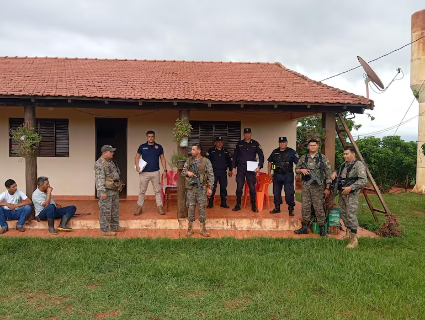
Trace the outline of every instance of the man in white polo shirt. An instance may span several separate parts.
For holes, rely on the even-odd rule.
[[[9,178],[5,183],[6,191],[0,194],[0,235],[8,231],[8,227],[7,220],[18,220],[16,226],[16,230],[23,232],[25,231],[24,227],[24,223],[28,216],[31,212],[31,200],[22,191],[17,189],[17,185],[15,181]]]
[[[53,234],[57,234],[57,233],[54,227],[54,219],[62,219],[58,228],[59,231],[72,231],[72,228],[67,226],[68,221],[71,219],[76,211],[76,206],[71,206],[63,207],[59,204],[55,203],[52,193],[53,189],[50,185],[49,181],[47,177],[38,177],[37,182],[38,188],[33,192],[32,199],[34,205],[35,213],[36,218],[43,221],[48,220],[48,229],[49,233]]]

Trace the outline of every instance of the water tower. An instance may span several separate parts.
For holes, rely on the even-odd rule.
[[[411,89],[415,94],[419,93],[419,99],[418,97],[419,107],[418,134],[418,138],[416,182],[413,192],[425,194],[425,156],[422,150],[422,146],[425,142],[425,38],[422,39],[412,44],[411,51]],[[412,14],[412,41],[414,41],[421,37],[425,36],[425,9]]]

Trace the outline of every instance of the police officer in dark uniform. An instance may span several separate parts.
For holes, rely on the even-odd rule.
[[[273,214],[280,213],[280,206],[282,203],[282,195],[281,197],[282,187],[284,187],[285,196],[285,200],[288,206],[289,214],[290,216],[294,216],[294,211],[295,201],[294,196],[295,192],[294,185],[294,173],[293,169],[294,163],[297,164],[299,160],[298,156],[295,150],[287,147],[288,142],[286,137],[279,137],[279,148],[274,149],[268,159],[268,173],[271,178],[271,169],[273,169],[273,188],[275,208],[269,212]]]
[[[246,179],[249,187],[252,209],[253,212],[258,212],[256,205],[256,191],[255,187],[256,179],[256,173],[259,173],[264,163],[264,155],[260,144],[256,141],[251,139],[251,128],[244,128],[244,139],[238,142],[237,146],[236,146],[233,158],[233,175],[236,174],[237,190],[236,192],[237,200],[236,206],[231,210],[236,211],[241,210],[241,201],[245,180]],[[258,166],[255,170],[255,172],[247,171],[247,161],[256,161],[257,154],[259,158],[259,162]],[[237,175],[236,172],[236,167],[237,169]]]
[[[229,169],[229,176],[232,177],[232,161],[229,153],[227,149],[223,147],[223,141],[222,137],[218,136],[215,140],[215,147],[209,149],[206,155],[211,162],[213,167],[214,175],[214,184],[212,190],[212,195],[209,199],[207,208],[212,208],[213,206],[214,198],[217,187],[217,182],[220,182],[220,187],[221,207],[226,208],[230,208],[227,204],[227,169]]]

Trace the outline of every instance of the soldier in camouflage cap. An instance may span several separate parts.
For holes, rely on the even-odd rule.
[[[104,145],[101,149],[102,155],[95,163],[94,167],[95,171],[96,188],[99,201],[100,224],[100,228],[103,236],[115,236],[117,232],[121,232],[125,230],[124,228],[119,226],[119,189],[118,184],[120,180],[119,174],[119,170],[112,160],[114,153],[116,149],[109,145]]]
[[[191,151],[192,157],[187,160],[182,170],[182,174],[186,179],[187,198],[188,208],[188,218],[189,224],[187,236],[189,237],[193,235],[193,223],[195,219],[195,214],[196,204],[198,204],[199,216],[199,220],[201,224],[201,235],[208,237],[210,236],[205,227],[206,216],[207,195],[212,196],[212,191],[210,187],[214,185],[214,176],[212,164],[208,158],[201,156],[201,146],[198,144],[193,146]],[[199,178],[200,186],[198,186],[194,178]],[[194,165],[196,165],[198,176],[195,175]]]
[[[338,171],[332,174],[332,180],[338,178],[339,186],[338,185],[339,195],[339,204],[343,221],[346,228],[346,232],[342,239],[349,239],[350,241],[346,248],[353,248],[358,246],[358,240],[357,233],[358,223],[357,216],[359,195],[362,188],[367,184],[367,177],[365,165],[356,159],[356,151],[354,147],[350,146],[344,148],[344,158],[345,162],[341,165]]]

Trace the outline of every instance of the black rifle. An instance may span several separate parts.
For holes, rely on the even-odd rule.
[[[345,165],[341,165],[339,169],[338,174],[334,181],[332,182],[333,194],[333,198],[335,199],[337,195],[342,193],[343,189],[343,188],[351,186],[354,182],[358,180],[358,177],[352,178],[342,178],[341,175],[343,169]],[[350,170],[347,170],[347,176],[351,169],[350,167]],[[353,191],[349,192],[352,193]]]
[[[199,176],[198,168],[196,163],[192,163],[191,168],[192,170],[195,175],[189,183],[190,186],[197,185],[198,188],[201,188],[201,184]]]
[[[323,185],[323,180],[314,173],[313,171],[309,170],[310,174],[306,176],[308,177],[309,175],[310,179],[311,180],[308,180],[306,184],[309,185],[311,185],[315,180],[320,186]]]

